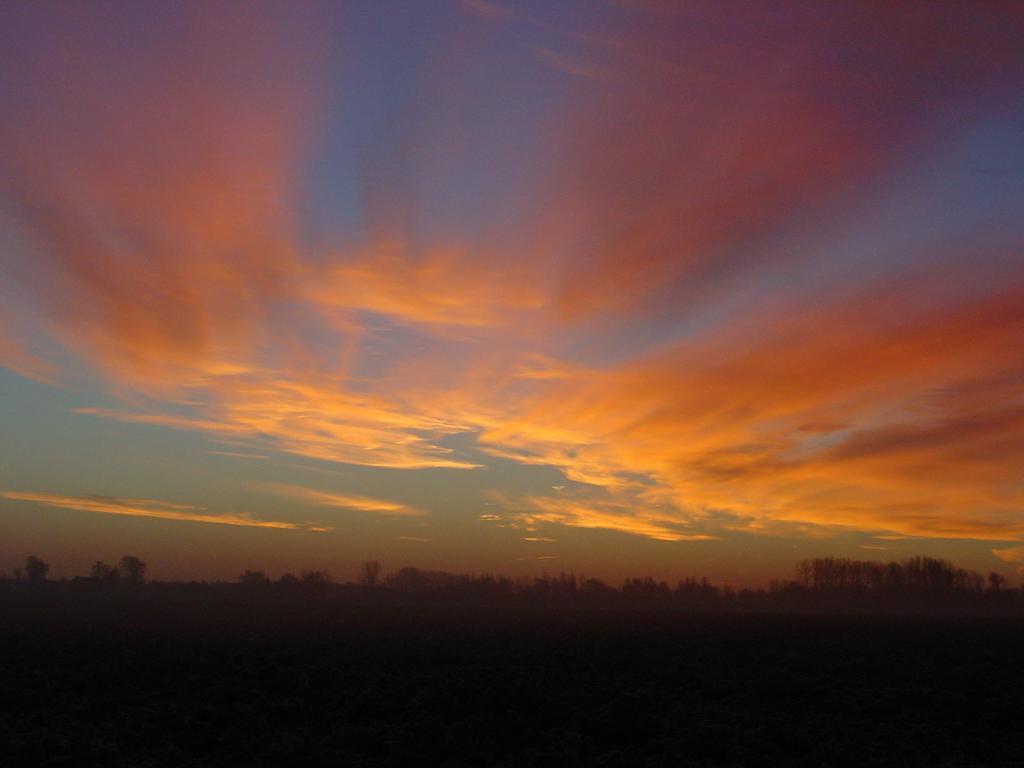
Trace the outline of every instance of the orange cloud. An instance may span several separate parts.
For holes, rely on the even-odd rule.
[[[388,316],[413,325],[483,327],[510,324],[524,312],[540,310],[546,302],[543,290],[530,273],[514,265],[502,265],[480,254],[471,254],[459,249],[436,249],[425,258],[413,260],[385,247],[381,252],[362,259],[344,259],[307,282],[306,293],[314,303],[324,308],[363,310]]]
[[[722,14],[718,3],[660,7],[656,24],[633,8],[620,27],[575,31],[527,47],[526,57],[587,77],[567,79],[563,111],[544,120],[529,204],[499,199],[480,229],[414,236],[415,225],[375,211],[408,208],[414,185],[370,179],[368,245],[311,247],[304,235],[301,173],[322,106],[319,24],[307,23],[299,43],[273,18],[239,8],[237,16],[205,8],[126,69],[109,30],[86,10],[40,11],[34,45],[15,45],[3,58],[27,103],[0,135],[4,194],[30,247],[19,263],[19,285],[38,312],[34,329],[104,375],[118,407],[79,409],[85,414],[229,437],[240,443],[328,461],[394,469],[476,469],[488,457],[559,469],[573,485],[565,495],[505,500],[526,523],[612,530],[667,541],[708,539],[713,527],[765,533],[796,527],[1014,542],[1024,536],[1019,468],[1024,457],[1024,389],[1013,351],[1024,347],[1024,285],[970,253],[952,254],[960,269],[904,268],[902,277],[849,287],[838,277],[811,301],[789,297],[721,311],[704,326],[685,324],[739,281],[799,258],[827,262],[829,253],[780,253],[792,234],[837,217],[918,138],[944,131],[947,107],[996,88],[1021,68],[1021,17],[996,2],[990,19],[970,8],[885,14],[855,6],[821,12],[806,4],[785,4],[792,25],[763,24],[765,10]],[[436,144],[414,135],[408,166],[445,167],[472,112],[451,102],[469,89],[459,47],[422,101]],[[157,503],[23,494],[19,499],[98,512],[224,523],[230,518]],[[286,492],[316,504],[379,514],[423,514],[398,503],[292,487]],[[49,381],[58,367],[26,351],[3,324],[0,363]],[[496,4],[474,0],[463,5],[484,17],[506,15]],[[432,196],[445,185],[415,178]]]
[[[426,513],[422,510],[396,502],[355,495],[331,493],[297,486],[278,484],[273,484],[267,487],[271,490],[308,501],[318,505],[374,514],[393,516],[421,516]]]
[[[293,270],[294,222],[289,200],[314,109],[311,99],[317,79],[315,37],[297,54],[282,27],[254,8],[237,8],[231,14],[209,5],[162,30],[159,44],[139,44],[130,67],[118,57],[117,29],[139,19],[126,7],[116,24],[78,8],[41,9],[23,13],[25,41],[9,50],[6,65],[22,75],[14,82],[28,105],[7,123],[0,167],[9,180],[4,190],[35,261],[30,277],[53,336],[116,380],[163,393],[250,362],[253,349],[269,330],[270,305],[287,298]],[[259,58],[242,54],[258,48]],[[154,31],[141,24],[139,35]]]
[[[496,456],[559,467],[569,479],[594,487],[594,500],[609,499],[625,508],[643,509],[646,502],[671,503],[680,524],[723,512],[734,519],[733,526],[763,531],[780,522],[883,531],[918,536],[1012,540],[1024,537],[1019,469],[1024,453],[1024,391],[1019,366],[1004,353],[1024,343],[1024,285],[1008,284],[974,299],[947,300],[920,282],[916,297],[901,285],[901,301],[888,301],[882,285],[823,309],[782,313],[774,320],[760,312],[756,324],[735,323],[724,333],[610,370],[555,381],[537,390],[483,429],[478,440]],[[806,424],[834,424],[829,430],[806,430]]]
[[[1019,547],[1003,548],[992,549],[992,553],[998,558],[1006,562],[1020,562],[1024,561],[1024,546]]]
[[[93,513],[234,526],[325,532],[332,529],[312,524],[257,519],[247,515],[237,514],[205,514],[204,508],[146,499],[126,499],[102,496],[90,496],[80,497],[28,492],[0,491],[0,497],[15,501],[24,501],[59,508]]]
[[[277,450],[323,460],[392,468],[476,468],[479,464],[452,457],[452,451],[437,444],[437,439],[465,428],[445,419],[402,409],[401,402],[391,402],[377,395],[358,395],[346,393],[338,384],[304,372],[275,372],[243,377],[230,377],[208,381],[207,392],[212,399],[201,418],[162,413],[142,413],[93,408],[78,411],[130,422],[152,424],[266,441]]]
[[[992,554],[1004,562],[1017,563],[1024,562],[1024,547],[1013,547],[1009,548],[1000,548],[992,550]],[[1017,568],[1018,573],[1024,573],[1024,565]]]
[[[618,506],[596,501],[581,501],[540,497],[531,497],[525,502],[532,507],[517,518],[521,524],[532,527],[539,523],[550,523],[579,528],[604,529],[641,536],[662,541],[704,541],[717,538],[708,534],[687,532],[680,529],[674,521],[663,516],[653,515],[633,506]],[[530,537],[527,541],[551,541],[542,537]]]

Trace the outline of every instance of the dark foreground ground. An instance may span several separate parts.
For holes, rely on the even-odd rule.
[[[655,612],[563,611],[517,608],[463,609],[181,602],[0,601],[0,765],[164,765],[721,766],[795,765],[1024,766],[1024,622],[1010,620],[672,614]]]

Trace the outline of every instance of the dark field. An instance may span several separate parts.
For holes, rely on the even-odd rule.
[[[1017,620],[890,618],[759,615],[692,615],[664,612],[508,608],[372,607],[306,604],[39,599],[0,601],[0,741],[5,765],[308,765],[739,766],[778,765],[1006,766],[1024,764],[1024,622]]]

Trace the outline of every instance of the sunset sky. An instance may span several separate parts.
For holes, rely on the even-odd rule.
[[[702,576],[742,585],[790,575],[797,559],[826,555],[889,560],[927,553],[1020,581],[1024,547],[1024,12],[1021,2],[487,1],[337,3],[4,2],[0,19],[0,571],[35,553],[52,563],[54,577],[86,572],[91,561],[138,554],[156,578],[231,578],[247,567],[279,573],[320,567],[348,580],[360,561],[515,575],[566,570],[609,578]]]

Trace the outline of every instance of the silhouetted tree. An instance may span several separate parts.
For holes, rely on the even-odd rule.
[[[702,577],[699,581],[692,577],[679,582],[674,592],[675,598],[682,604],[694,607],[708,607],[718,602],[720,597],[719,590],[710,583],[706,577]],[[782,591],[782,587],[773,585],[775,591]]]
[[[376,560],[371,560],[363,563],[360,567],[357,578],[358,583],[364,586],[371,587],[375,587],[379,585],[382,568],[381,563]]]
[[[240,584],[251,586],[260,586],[270,584],[270,579],[263,570],[254,571],[250,570],[246,570],[237,578]]]
[[[806,559],[798,563],[796,567],[798,583],[806,587],[812,586],[813,568],[812,560]]]
[[[537,595],[559,595],[576,594],[578,585],[575,574],[562,572],[556,576],[545,573],[535,578],[529,589],[530,592]]]
[[[634,597],[653,598],[667,597],[670,593],[670,588],[666,582],[657,582],[649,576],[644,578],[636,578],[626,579],[623,585],[622,590],[623,595]]]
[[[25,577],[30,583],[41,583],[45,581],[50,565],[35,555],[31,555],[26,558],[24,571]]]
[[[1004,577],[994,572],[985,576],[937,558],[916,557],[896,562],[860,561],[842,558],[822,558],[806,560],[796,566],[797,580],[773,580],[769,589],[736,589],[726,585],[714,586],[705,578],[686,578],[673,587],[649,577],[627,579],[619,590],[596,578],[581,578],[570,572],[512,579],[493,575],[461,574],[407,567],[383,576],[378,561],[366,561],[355,574],[360,584],[375,587],[375,595],[388,602],[388,590],[459,603],[507,600],[515,604],[530,600],[545,605],[627,606],[692,610],[854,610],[967,611],[1024,611],[1024,589],[1011,588]],[[136,557],[125,556],[117,567],[98,560],[90,568],[90,577],[72,579],[76,585],[113,583],[144,584],[146,565]],[[332,579],[325,569],[283,574],[275,584],[294,588],[294,596],[328,594],[342,600],[360,590],[329,589]],[[46,582],[49,566],[33,555],[13,572],[17,582]],[[237,579],[240,585],[252,588],[272,583],[263,570],[245,570]],[[176,586],[211,594],[228,587],[223,585],[193,582]],[[61,586],[55,583],[44,590],[25,590],[26,594],[50,595]],[[155,595],[174,585],[156,585],[151,588]],[[24,589],[19,585],[6,585],[4,592]]]
[[[301,581],[303,585],[312,586],[322,586],[332,583],[332,578],[328,570],[314,570],[312,571],[303,571],[301,577]]]
[[[387,575],[386,582],[388,587],[399,590],[414,591],[423,591],[455,588],[468,582],[468,577],[461,576],[443,571],[429,571],[409,566],[401,569],[397,572]]]
[[[417,567],[407,566],[400,569],[398,572],[389,574],[387,578],[387,583],[390,588],[402,590],[419,590],[426,589],[429,585],[429,581],[426,573]]]
[[[127,582],[133,585],[140,585],[145,583],[146,564],[138,558],[130,555],[126,555],[121,559],[119,570]]]
[[[512,593],[514,589],[513,583],[505,577],[487,574],[477,577],[465,577],[461,588],[465,594],[474,594],[478,597],[485,596],[493,597],[500,596],[506,596]]]
[[[580,584],[580,591],[587,594],[609,594],[615,590],[601,579],[595,578],[583,578]]]
[[[109,583],[118,580],[120,576],[120,570],[108,564],[101,561],[97,561],[91,566],[90,573],[90,577],[99,582]]]

